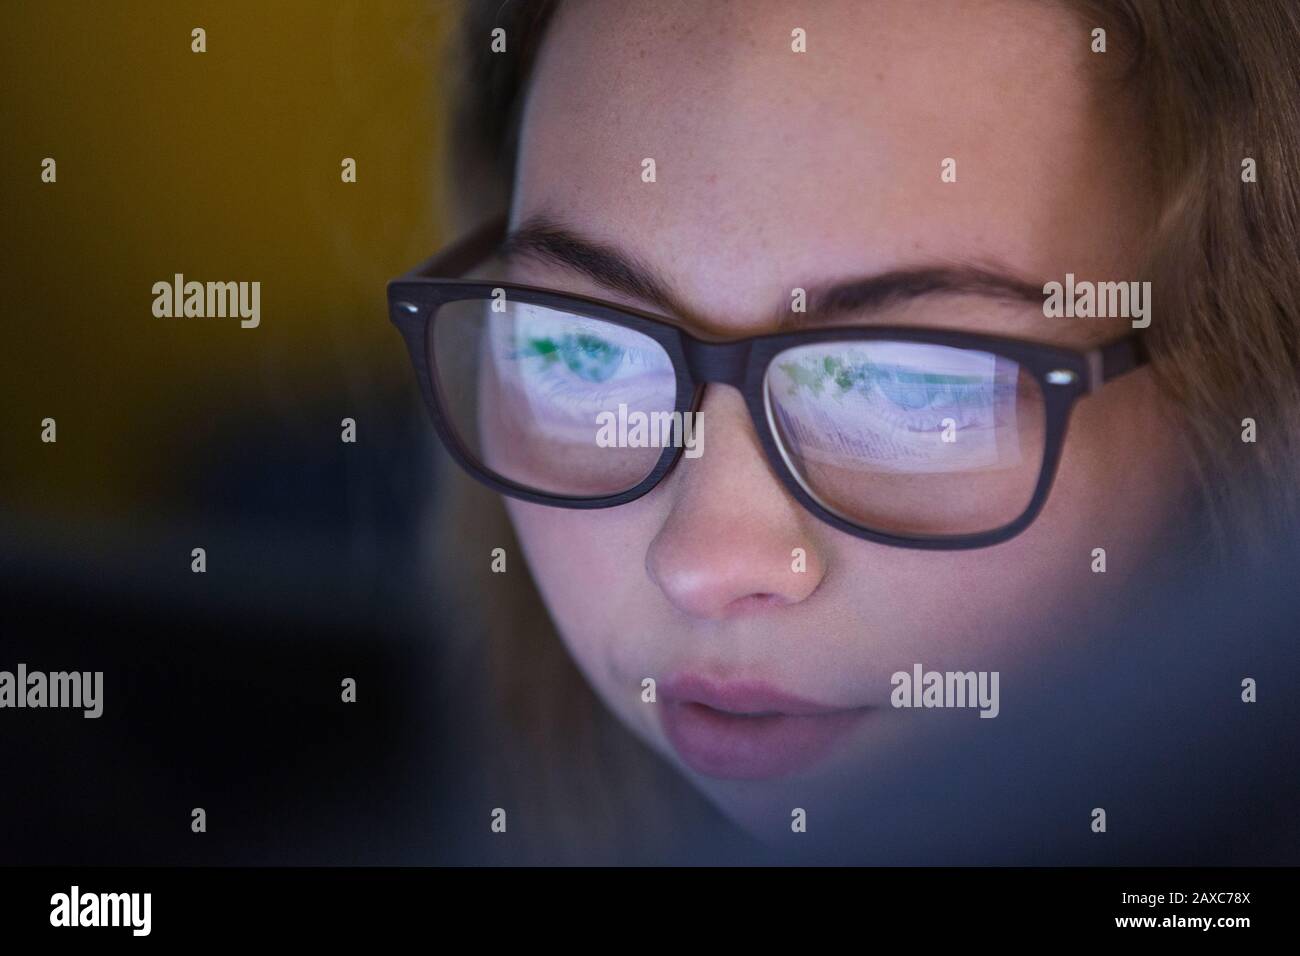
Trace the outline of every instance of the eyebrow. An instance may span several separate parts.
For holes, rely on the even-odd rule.
[[[806,287],[806,312],[794,312],[786,302],[773,313],[776,327],[782,330],[814,326],[844,315],[869,312],[924,297],[942,295],[973,295],[1016,303],[1043,302],[1042,284],[1037,285],[1012,273],[972,264],[922,264],[826,285]],[[683,304],[668,281],[635,256],[608,243],[587,238],[549,216],[537,214],[509,233],[496,252],[505,261],[530,258],[559,265],[583,274],[604,287],[649,303],[668,315],[686,319],[694,312]]]

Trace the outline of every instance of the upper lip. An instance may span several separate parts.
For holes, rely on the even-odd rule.
[[[765,681],[752,679],[720,680],[692,674],[675,674],[660,683],[659,690],[662,696],[671,702],[700,704],[725,713],[753,716],[771,714],[791,716],[812,716],[839,712],[856,708],[827,705],[786,692]]]

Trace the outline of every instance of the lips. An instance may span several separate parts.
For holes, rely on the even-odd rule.
[[[660,684],[660,719],[669,743],[690,769],[713,778],[758,780],[787,776],[813,765],[827,755],[833,745],[864,718],[871,708],[835,708],[791,695],[760,681],[717,681],[695,676],[675,676]]]

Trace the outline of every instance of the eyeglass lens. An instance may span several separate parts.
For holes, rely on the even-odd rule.
[[[1043,463],[1046,429],[1045,405],[1037,378],[1012,360],[989,352],[913,341],[845,340],[795,346],[778,353],[767,367],[762,389],[768,425],[788,469],[811,498],[850,524],[893,535],[960,535],[990,531],[1013,521],[1029,507]],[[655,339],[625,326],[533,303],[487,299],[454,301],[439,307],[429,338],[430,361],[444,417],[470,455],[493,475],[529,490],[562,497],[606,497],[630,490],[650,476],[668,443],[682,443],[683,422],[672,422],[679,394],[672,358]]]

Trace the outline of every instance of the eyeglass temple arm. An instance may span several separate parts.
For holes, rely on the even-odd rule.
[[[427,278],[432,277],[455,278],[463,275],[492,255],[506,236],[507,217],[503,212],[479,226],[463,237],[404,274],[403,279]]]
[[[1090,391],[1095,392],[1105,383],[1149,362],[1150,357],[1139,334],[1132,334],[1092,350],[1087,353],[1091,375]]]

